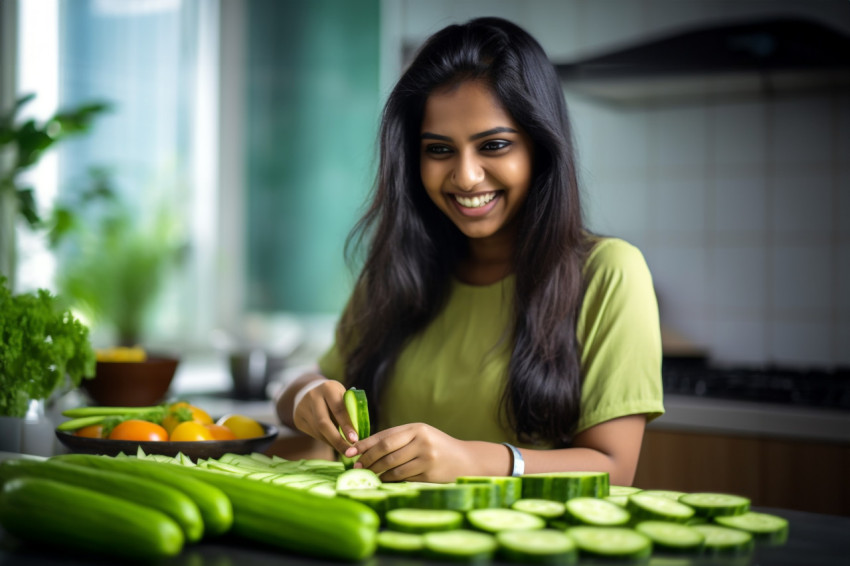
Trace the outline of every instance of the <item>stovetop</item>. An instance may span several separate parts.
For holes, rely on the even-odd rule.
[[[837,409],[850,411],[850,368],[842,367],[831,369],[795,369],[776,367],[737,367],[733,368],[715,367],[702,360],[664,358],[662,374],[665,393],[805,406]]]

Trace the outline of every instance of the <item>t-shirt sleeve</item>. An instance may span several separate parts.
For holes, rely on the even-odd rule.
[[[582,410],[577,428],[578,432],[612,419],[628,415],[645,414],[650,421],[664,414],[661,372],[662,354],[658,306],[650,272],[643,256],[637,248],[622,240],[612,238],[601,241],[591,253],[585,266],[587,285],[577,328],[578,339],[582,349],[581,360],[583,380],[581,401]]]

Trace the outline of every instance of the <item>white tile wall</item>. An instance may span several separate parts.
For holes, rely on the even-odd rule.
[[[734,364],[850,365],[850,95],[812,95],[646,109],[618,110],[566,93],[573,120],[588,222],[594,230],[624,237],[642,248],[656,283],[663,322],[709,350],[717,363]],[[406,0],[405,37],[423,37],[448,20],[495,13],[513,18],[536,35],[555,61],[568,61],[588,53],[628,43],[641,36],[728,17],[740,18],[781,13],[810,15],[850,31],[850,10],[846,1],[820,2],[741,0],[547,0],[422,2]]]

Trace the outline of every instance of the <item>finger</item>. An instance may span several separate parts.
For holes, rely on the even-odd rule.
[[[364,466],[379,474],[416,457],[415,446],[411,443],[415,437],[409,430],[400,427],[385,430],[370,438],[360,442],[355,445],[361,455],[359,460]]]
[[[349,444],[341,435],[337,423],[331,418],[332,414],[327,404],[323,402],[318,410],[324,414],[325,418],[316,421],[316,427],[320,437],[338,452],[343,453],[349,448]]]
[[[411,477],[418,476],[426,471],[424,460],[418,457],[415,452],[415,448],[410,444],[400,450],[388,455],[374,463],[369,469],[370,469],[380,476],[382,481],[405,481]]]

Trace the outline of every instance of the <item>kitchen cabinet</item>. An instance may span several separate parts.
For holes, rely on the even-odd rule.
[[[850,443],[802,438],[794,438],[701,431],[690,429],[677,430],[669,425],[666,429],[648,427],[642,447],[641,457],[634,484],[639,487],[688,491],[710,491],[734,493],[750,497],[754,505],[838,515],[850,516],[850,482],[846,481],[850,467]]]

